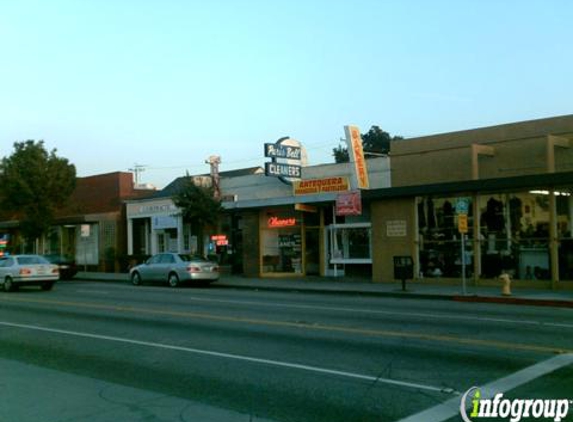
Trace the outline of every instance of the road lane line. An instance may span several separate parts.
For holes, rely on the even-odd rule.
[[[528,367],[508,376],[492,382],[480,388],[479,386],[482,399],[490,399],[499,393],[505,393],[554,371],[573,364],[573,354],[565,354],[551,358]],[[460,415],[461,397],[456,397],[436,406],[416,414],[403,419],[397,422],[442,422]],[[468,402],[468,408],[472,403]]]
[[[43,299],[36,299],[6,298],[0,295],[0,300],[12,302],[34,303],[48,305],[53,305],[121,312],[128,312],[140,315],[152,315],[226,322],[286,328],[291,328],[368,336],[374,337],[406,339],[444,343],[453,343],[458,345],[487,347],[507,350],[554,354],[573,353],[573,350],[551,346],[543,346],[491,340],[486,340],[445,335],[385,330],[368,329],[296,322],[266,320],[254,318],[225,316],[205,313],[174,311],[141,308],[93,303],[72,302]]]
[[[1,326],[60,334],[71,336],[102,340],[135,345],[203,355],[214,357],[236,360],[300,370],[344,377],[414,389],[451,394],[460,394],[451,389],[378,377],[300,364],[226,353],[165,344],[103,335],[58,329],[38,326],[0,321]]]
[[[340,312],[384,315],[414,317],[438,319],[446,319],[485,322],[505,323],[523,325],[529,325],[548,326],[564,328],[573,328],[573,324],[544,322],[535,320],[519,320],[504,318],[494,318],[469,315],[464,316],[458,315],[436,314],[412,312],[389,311],[368,309],[362,309],[341,307],[318,306],[289,304],[247,301],[243,301],[189,297],[189,301],[245,305],[248,306],[256,305],[264,307],[279,307],[295,309],[314,310],[322,310]]]
[[[428,319],[449,320],[502,323],[518,325],[528,325],[564,328],[573,329],[573,324],[563,323],[556,323],[533,320],[502,318],[484,317],[476,315],[437,314],[418,312],[384,311],[386,310],[356,308],[306,305],[271,302],[242,301],[238,300],[189,297],[184,297],[185,299],[195,302],[230,304],[245,306],[276,307],[291,309],[313,310],[311,311],[321,310],[356,314],[357,313],[370,315],[385,315],[403,317],[412,317]]]

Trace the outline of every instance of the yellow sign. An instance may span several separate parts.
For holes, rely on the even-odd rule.
[[[349,190],[349,182],[347,177],[330,177],[332,178],[319,179],[315,179],[296,181],[293,182],[293,191],[294,195],[302,195],[324,193],[331,193],[344,192]]]
[[[318,208],[315,206],[304,204],[296,203],[295,206],[295,210],[298,211],[314,213],[316,213],[318,212]]]
[[[458,229],[459,233],[464,234],[468,233],[468,218],[467,214],[460,214],[456,217],[458,217]]]
[[[369,180],[366,163],[364,155],[361,135],[358,126],[345,126],[345,130],[349,149],[349,154],[350,160],[354,163],[355,171],[358,183],[358,189],[369,189]]]

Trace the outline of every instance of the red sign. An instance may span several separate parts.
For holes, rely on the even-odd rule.
[[[354,192],[345,193],[337,195],[336,204],[336,216],[362,215],[362,203],[361,198],[360,191],[356,191]]]
[[[274,217],[270,217],[268,220],[268,227],[273,228],[289,227],[296,226],[296,218],[286,218]]]

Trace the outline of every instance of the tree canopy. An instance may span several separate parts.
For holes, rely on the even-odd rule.
[[[204,226],[209,225],[216,225],[223,208],[220,201],[214,198],[214,188],[207,188],[196,185],[191,177],[187,176],[181,188],[172,198],[174,203],[181,211],[183,219],[190,222],[198,235],[198,247],[201,252],[203,248],[203,238]]]
[[[14,142],[14,152],[8,157],[4,157],[0,164],[0,195],[2,196],[4,209],[16,213],[19,219],[22,235],[29,241],[36,239],[46,232],[52,224],[56,210],[64,204],[74,190],[76,181],[76,169],[66,158],[58,157],[55,149],[49,152],[45,149],[43,141],[28,140],[24,142]]]
[[[364,153],[366,157],[373,156],[380,154],[388,154],[390,150],[390,141],[403,140],[403,138],[399,136],[392,136],[387,132],[383,131],[379,126],[373,125],[367,133],[361,134]],[[347,146],[343,145],[340,145],[333,149],[333,155],[336,163],[349,162],[349,156]]]

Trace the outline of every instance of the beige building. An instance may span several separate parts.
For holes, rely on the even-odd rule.
[[[573,285],[573,147],[573,115],[563,116],[396,141],[391,144],[391,188],[365,192],[364,197],[371,201],[373,264],[373,281],[389,281],[393,279],[393,256],[409,255],[413,257],[415,279],[461,280],[463,265],[469,283],[491,284],[503,272],[508,272],[519,285],[531,285],[546,288],[566,288]],[[460,227],[466,220],[468,225],[463,247]]]

